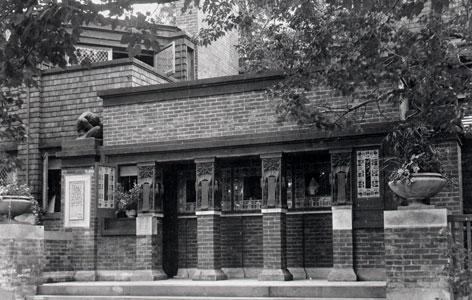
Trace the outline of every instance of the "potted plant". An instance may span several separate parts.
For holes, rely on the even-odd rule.
[[[32,213],[35,217],[35,222],[40,212],[39,207],[37,203],[34,199],[31,194],[30,189],[26,184],[19,184],[16,182],[10,182],[0,186],[0,215],[4,216],[10,222],[17,216],[27,213]]]
[[[435,195],[443,189],[447,182],[446,178],[442,169],[438,152],[431,144],[431,131],[424,126],[401,128],[393,132],[387,137],[386,141],[393,153],[393,157],[387,161],[396,164],[396,168],[392,171],[388,185],[395,194],[407,200],[409,206],[422,206],[426,205],[425,200]]]
[[[117,183],[117,188],[115,194],[116,211],[118,216],[125,214],[127,218],[132,218],[136,217],[137,213],[137,204],[141,194],[141,190],[140,186],[135,183],[133,187],[129,191],[125,191],[124,187]]]

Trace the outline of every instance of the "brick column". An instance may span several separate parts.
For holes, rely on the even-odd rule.
[[[150,281],[155,280],[166,279],[167,277],[162,267],[163,241],[162,225],[163,217],[162,210],[163,188],[163,172],[161,166],[154,162],[138,163],[138,183],[142,190],[141,197],[138,204],[138,216],[136,219],[136,270],[132,276],[132,280],[145,280]]]
[[[384,211],[385,261],[387,277],[387,299],[395,300],[414,299],[418,300],[435,299],[449,300],[453,298],[450,293],[444,268],[448,262],[447,217],[447,209],[405,209],[394,211]]]
[[[215,158],[209,158],[207,159],[199,159],[195,161],[196,165],[196,195],[197,235],[198,254],[197,259],[197,269],[193,276],[192,280],[224,280],[228,278],[221,268],[220,226],[221,208],[218,189],[218,183],[215,177]]]
[[[140,281],[141,280],[148,281],[166,279],[167,277],[162,267],[162,223],[163,215],[158,213],[140,213],[136,219],[136,271],[133,273],[132,280]]]
[[[263,269],[257,278],[260,280],[283,281],[292,280],[294,276],[287,270],[286,249],[286,213],[287,211],[285,177],[282,156],[281,152],[274,154],[261,155],[262,163],[262,177],[261,181],[262,193],[263,235]]]
[[[328,281],[356,281],[357,277],[353,268],[353,246],[352,223],[352,205],[345,205],[341,206],[332,206],[332,219],[333,241],[333,268],[328,277]]]

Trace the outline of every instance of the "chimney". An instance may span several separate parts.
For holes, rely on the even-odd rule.
[[[195,78],[199,79],[239,74],[239,58],[237,50],[235,47],[238,43],[238,33],[235,29],[208,46],[199,46],[193,51],[195,58]],[[202,11],[193,6],[193,1],[183,14],[182,10],[185,0],[176,0],[176,26],[187,33],[191,37],[196,36],[199,30],[205,26],[203,21],[204,15]]]

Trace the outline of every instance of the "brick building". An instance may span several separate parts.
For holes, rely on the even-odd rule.
[[[66,69],[48,69],[42,73],[39,88],[25,92],[26,106],[22,114],[28,129],[28,140],[23,144],[3,143],[2,149],[18,156],[26,163],[18,172],[19,179],[28,182],[47,210],[44,222],[45,229],[54,232],[45,240],[46,266],[43,275],[47,280],[161,279],[166,277],[217,280],[229,278],[258,278],[262,280],[278,280],[327,278],[333,280],[383,280],[387,273],[383,212],[396,209],[398,204],[388,188],[381,141],[398,117],[398,107],[369,107],[366,114],[355,116],[365,129],[361,132],[348,130],[325,132],[277,121],[273,103],[264,90],[282,78],[280,74],[238,75],[237,57],[234,47],[238,37],[233,33],[209,47],[194,46],[190,37],[202,23],[198,11],[177,17],[177,27],[162,26],[160,38],[166,46],[160,53],[149,51],[134,59],[127,59],[117,33],[105,28],[87,27],[78,48],[92,63],[91,67],[72,66]],[[463,175],[471,152],[468,143],[452,137],[439,143],[447,171],[456,182],[431,199],[431,204],[455,213],[463,213],[463,191],[469,175]],[[144,190],[136,218],[117,218],[112,194],[117,183],[129,187],[135,182]],[[98,113],[103,123],[103,140],[76,139],[76,118],[86,110]],[[327,101],[343,103],[343,99],[328,89],[320,87],[310,95],[311,101]],[[86,196],[73,203],[70,188],[76,188]]]

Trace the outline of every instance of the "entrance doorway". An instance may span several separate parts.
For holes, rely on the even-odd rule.
[[[178,166],[174,164],[164,167],[164,192],[163,211],[164,215],[163,222],[163,268],[169,278],[171,278],[177,274],[178,268],[178,221],[177,217],[178,213],[177,206],[177,186],[178,180],[177,176],[178,172],[176,171]]]

